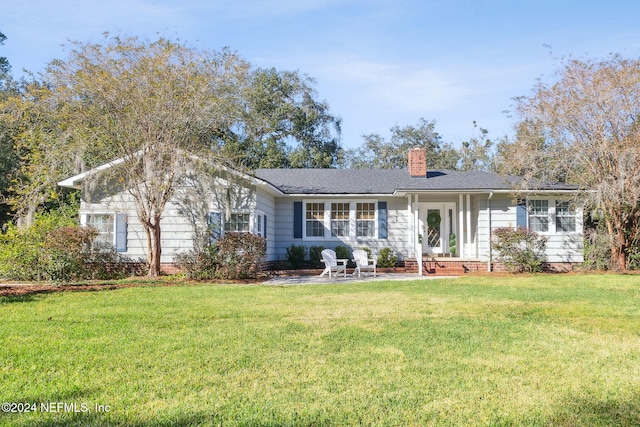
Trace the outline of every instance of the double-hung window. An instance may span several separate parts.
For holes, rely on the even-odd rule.
[[[570,203],[566,201],[556,201],[556,232],[576,232],[576,214]]]
[[[552,198],[546,198],[544,199],[528,199],[527,205],[528,228],[532,231],[542,233],[573,233],[581,227],[580,223],[581,217],[570,201],[563,200]]]
[[[250,213],[232,213],[230,216],[228,221],[225,221],[224,228],[225,232],[249,232],[251,223],[250,220]]]
[[[104,212],[100,213],[86,212],[88,213],[81,212],[80,217],[80,221],[82,225],[91,227],[99,232],[94,242],[96,250],[105,250],[114,248],[118,252],[127,252],[127,244],[128,240],[127,229],[127,214],[122,212],[108,213]]]
[[[224,213],[213,211],[208,214],[207,231],[212,241],[216,241],[222,237],[224,233],[252,233],[266,238],[266,216],[260,211],[254,213],[244,212],[238,212],[230,213],[227,219]]]
[[[350,207],[350,203],[331,203],[331,237],[349,237],[349,229]]]
[[[367,202],[365,203],[356,203],[356,237],[375,237],[375,203],[371,202]]]
[[[99,233],[95,241],[101,243],[106,244],[113,245],[115,241],[114,236],[115,227],[114,216],[113,214],[88,214],[87,217],[87,225],[88,225],[96,229]]]
[[[306,237],[325,237],[325,230],[324,221],[325,217],[325,202],[318,202],[316,203],[306,203],[306,212],[305,221]]]
[[[341,240],[348,239],[352,240],[374,238],[378,237],[379,220],[384,221],[384,228],[386,232],[386,204],[384,205],[385,215],[379,218],[379,203],[374,200],[356,202],[337,199],[330,200],[308,200],[299,203],[298,211],[302,221],[298,223],[299,237],[312,240],[340,239]],[[295,226],[294,222],[294,235],[296,235]]]
[[[386,231],[386,202],[384,206],[384,215],[379,214],[379,202],[371,200],[357,202],[337,199],[330,200],[310,200],[299,202],[297,214],[301,220],[296,227],[294,221],[294,235],[310,240],[345,239],[355,240],[379,237],[381,220],[383,225],[382,230]],[[385,234],[382,238],[388,238]]]
[[[528,209],[529,225],[529,229],[536,232],[549,232],[549,200],[528,200]]]

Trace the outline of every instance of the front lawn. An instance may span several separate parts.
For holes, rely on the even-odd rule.
[[[142,426],[221,425],[264,426],[297,425],[488,425],[619,426],[640,424],[640,276],[592,275],[543,275],[511,277],[467,277],[451,280],[380,282],[277,287],[249,285],[150,286],[92,292],[66,292],[0,298],[0,401],[15,404],[0,411],[0,425],[33,426],[104,425]],[[27,403],[32,413],[6,413],[6,409],[26,410]]]

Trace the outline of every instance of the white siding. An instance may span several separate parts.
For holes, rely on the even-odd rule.
[[[583,252],[583,239],[582,212],[578,209],[576,221],[576,232],[570,233],[555,232],[555,226],[550,233],[539,233],[547,238],[546,251],[546,262],[580,262],[584,261]],[[517,210],[513,196],[500,194],[493,197],[490,202],[491,206],[491,231],[501,228],[515,228],[517,224]],[[479,196],[477,205],[478,213],[478,224],[479,258],[484,261],[488,260],[489,245],[487,207],[487,196]],[[551,216],[549,221],[554,221],[555,217]]]
[[[292,198],[276,198],[274,210],[275,216],[274,221],[274,238],[275,242],[274,247],[274,252],[275,260],[286,260],[286,249],[293,244],[298,245],[302,243],[302,239],[293,239],[293,224],[294,220],[293,209],[294,202],[298,201],[302,201],[302,199]]]
[[[512,228],[516,228],[516,207],[509,195],[495,194],[490,201],[491,209],[491,230],[508,227]],[[483,261],[488,261],[489,257],[490,242],[489,233],[489,217],[487,213],[488,194],[476,196],[476,203],[473,210],[477,210],[477,238],[478,258]]]
[[[166,205],[161,218],[161,244],[162,252],[161,263],[172,263],[176,254],[193,249],[196,237],[206,229],[209,212],[225,212],[225,202],[228,198],[226,187],[230,187],[229,196],[232,202],[231,211],[245,211],[253,213],[256,207],[256,191],[249,186],[234,184],[229,186],[227,182],[218,178],[214,181],[204,182],[193,182],[178,189],[175,194]],[[81,202],[80,211],[81,216],[94,213],[125,213],[127,217],[127,251],[122,254],[135,259],[139,258],[146,259],[147,253],[147,236],[138,218],[133,197],[126,191],[104,198],[98,203]]]
[[[274,197],[261,190],[258,190],[256,200],[256,210],[267,216],[267,230],[264,230],[264,236],[266,239],[267,246],[266,251],[266,260],[277,260],[276,251],[275,226],[276,222],[275,205],[275,201]]]

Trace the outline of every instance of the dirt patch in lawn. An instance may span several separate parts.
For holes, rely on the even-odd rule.
[[[262,277],[254,279],[230,280],[218,280],[198,281],[186,279],[177,279],[170,276],[155,278],[136,277],[115,282],[111,281],[99,282],[92,282],[72,284],[30,283],[0,282],[0,297],[7,296],[22,296],[36,294],[59,292],[80,292],[101,291],[144,286],[184,286],[209,285],[250,284],[256,284],[264,282],[269,277]]]

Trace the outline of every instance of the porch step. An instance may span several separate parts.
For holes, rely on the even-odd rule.
[[[440,275],[441,276],[460,276],[470,271],[475,271],[481,268],[486,268],[484,263],[473,261],[453,261],[448,259],[446,260],[437,260],[423,261],[423,275],[428,276]],[[405,268],[407,272],[416,273],[418,272],[418,263],[415,259],[405,260]]]
[[[423,275],[429,276],[433,275],[440,276],[461,276],[465,274],[465,269],[461,267],[443,267],[445,268],[438,267],[433,268],[423,268]]]
[[[423,275],[457,276],[464,275],[466,271],[463,262],[457,261],[423,261]]]

